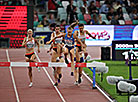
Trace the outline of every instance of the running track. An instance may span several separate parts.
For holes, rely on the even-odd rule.
[[[81,85],[79,86],[75,86],[74,83],[74,77],[70,76],[70,68],[62,68],[63,76],[61,84],[59,84],[58,88],[53,86],[53,83],[50,81],[53,80],[54,82],[54,79],[52,73],[52,68],[41,68],[41,70],[39,73],[38,71],[35,67],[33,70],[33,87],[31,88],[28,87],[29,83],[28,71],[27,68],[22,68],[12,67],[10,71],[10,68],[0,68],[0,102],[109,102],[105,96],[96,89],[97,90],[92,89],[91,85],[92,85],[83,75],[83,81]],[[6,49],[0,49],[0,62],[5,62],[9,61],[16,62],[25,62],[24,53],[25,53],[25,49],[23,48],[19,49]],[[38,57],[39,57],[38,61],[50,61],[50,55],[47,54],[45,49],[44,48],[40,48],[41,52],[39,55],[37,52]],[[99,55],[95,55],[95,58],[99,57]],[[92,55],[90,55],[93,56],[94,59],[93,53]],[[51,80],[49,79],[50,76]],[[48,73],[48,74],[46,73],[47,71]],[[8,58],[9,55],[9,60]],[[13,78],[12,76],[13,74]]]

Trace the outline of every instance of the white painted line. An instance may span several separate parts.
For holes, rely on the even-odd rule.
[[[114,102],[104,91],[99,88],[101,87],[99,87],[96,85],[95,85],[98,90],[111,102]],[[94,82],[86,75],[84,71],[82,72],[85,77],[92,83]]]
[[[16,86],[14,78],[13,73],[11,66],[9,67],[10,71],[13,84],[16,97],[17,102],[20,102],[19,97]],[[6,48],[6,53],[8,61],[9,62],[10,62],[8,50]]]
[[[54,86],[54,83],[48,72],[45,68],[46,67],[42,67],[49,79],[53,85],[59,95],[63,102],[66,102],[64,98],[61,93],[57,87],[58,86]],[[39,62],[41,62],[36,52],[35,53],[35,54]]]

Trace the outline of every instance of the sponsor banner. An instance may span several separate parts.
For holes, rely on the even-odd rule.
[[[112,25],[99,25],[101,26],[97,25],[94,26],[90,25],[85,25],[84,29],[88,31],[90,31],[88,32],[92,34],[91,35],[96,37],[96,39],[91,38],[88,34],[86,37],[86,45],[91,46],[89,45],[100,46],[108,46],[112,44],[112,41],[114,37],[114,26]]]

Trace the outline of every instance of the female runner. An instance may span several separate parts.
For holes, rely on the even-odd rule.
[[[38,48],[38,53],[40,53],[39,47],[39,43],[36,41],[38,40],[36,40],[32,37],[33,33],[32,29],[28,29],[27,33],[27,37],[25,37],[23,42],[22,45],[23,47],[27,47],[26,48],[25,56],[26,62],[35,62],[36,57],[34,52],[35,42],[37,44]],[[30,86],[31,88],[33,84],[32,81],[32,67],[28,67],[29,72],[28,73],[30,80],[29,88]]]
[[[84,54],[84,58],[83,60],[82,53],[80,53],[80,63],[84,62],[84,59],[86,61],[88,54],[86,51],[86,49],[87,45],[85,44],[86,34],[88,34],[91,38],[95,39],[96,36],[92,36],[87,30],[84,30],[84,24],[80,24],[78,25],[79,27],[79,31],[75,31],[74,35],[75,33],[76,37],[77,35],[79,39],[80,39],[84,46],[83,49]],[[79,70],[79,81],[78,79],[79,84],[80,84],[82,80],[81,75],[82,77],[82,73],[83,67],[80,67]],[[76,46],[77,44],[76,51],[77,52],[81,52],[82,51],[81,47],[82,49],[80,42],[77,42]]]
[[[62,44],[63,38],[59,38],[55,39],[51,45],[50,49],[50,50],[47,51],[50,52],[51,50],[52,49],[53,49],[52,52],[52,55],[51,62],[64,62],[64,60],[61,55],[62,55],[62,46],[63,48]],[[58,83],[60,83],[60,80],[62,76],[61,71],[61,67],[56,67],[58,68],[53,67],[54,72],[53,70],[53,72],[55,80],[55,86],[58,86]],[[57,36],[63,33],[59,31],[61,30],[59,25],[56,25],[55,30],[51,35],[51,39],[52,39]]]
[[[78,79],[77,70],[75,70],[74,61],[74,47],[75,39],[79,42],[82,46],[81,46],[83,50],[83,46],[83,45],[81,41],[77,36],[72,33],[73,30],[72,27],[68,27],[67,29],[67,33],[64,33],[60,35],[55,37],[48,42],[46,43],[49,44],[53,41],[58,38],[64,37],[65,43],[64,53],[65,57],[65,62],[68,64],[69,63],[67,59],[68,52],[70,54],[71,62],[71,70],[72,68],[71,72],[73,72],[74,70],[75,76],[75,84],[78,84]],[[76,55],[76,62],[79,62],[79,57],[77,57],[78,56],[80,55],[77,55],[77,52]]]

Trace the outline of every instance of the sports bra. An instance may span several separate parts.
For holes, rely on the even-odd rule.
[[[65,44],[69,46],[73,46],[74,44],[74,42],[73,33],[71,37],[66,36],[69,34],[67,32],[64,39],[65,39]]]
[[[32,41],[27,42],[26,46],[28,48],[34,48],[35,44],[35,41],[33,37],[32,40]],[[27,41],[28,41],[28,36],[26,40]]]
[[[86,37],[86,33],[83,34],[85,35],[80,35],[80,31],[78,31],[78,37],[81,41],[85,41]]]

